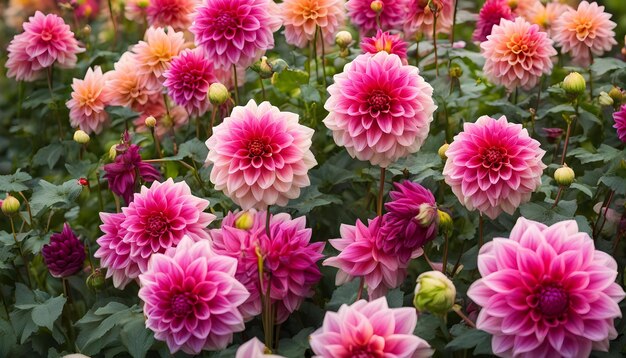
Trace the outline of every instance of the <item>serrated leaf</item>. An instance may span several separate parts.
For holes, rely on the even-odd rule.
[[[279,353],[286,357],[305,357],[305,353],[309,346],[309,338],[310,334],[314,332],[314,328],[305,328],[299,332],[291,338],[287,339],[281,339],[279,345]]]
[[[450,342],[446,346],[447,350],[455,351],[463,349],[467,349],[475,347],[479,344],[484,340],[489,340],[490,342],[491,337],[488,333],[480,330],[475,329],[471,329],[464,332],[460,335],[456,337]]]
[[[574,183],[569,186],[573,189],[576,189],[582,192],[590,198],[594,197],[593,196],[593,194],[589,186],[579,183]]]
[[[326,310],[337,311],[341,305],[346,304],[351,304],[355,302],[357,297],[357,293],[359,285],[359,281],[360,280],[356,279],[352,281],[338,287],[334,291],[329,302],[326,305]]]
[[[62,296],[58,296],[50,299],[45,302],[41,304],[36,306],[32,311],[32,318],[34,323],[41,327],[45,327],[52,331],[54,322],[59,318],[62,313],[66,298]]]
[[[10,352],[17,342],[17,338],[13,329],[10,323],[3,319],[0,319],[0,357],[9,357]]]
[[[590,66],[591,72],[592,70],[595,76],[600,76],[604,74],[615,70],[625,68],[626,64],[625,62],[613,57],[607,57],[605,58],[600,58],[594,59],[594,63]]]
[[[289,207],[297,211],[299,215],[304,215],[308,213],[315,208],[331,204],[341,204],[342,200],[335,196],[321,193],[316,187],[310,187],[312,186],[302,189],[300,196],[296,199],[290,201]]]
[[[16,192],[25,191],[29,189],[24,183],[32,179],[32,178],[28,173],[22,172],[18,170],[15,174],[5,175],[0,175],[0,191],[9,192]]]
[[[188,157],[192,158],[195,162],[205,163],[208,153],[208,149],[205,143],[197,138],[194,138],[180,145],[178,154],[184,157]]]
[[[33,322],[30,310],[18,310],[10,313],[11,320],[15,334],[19,337],[19,343],[22,344],[38,329],[37,325]]]
[[[144,319],[142,315],[135,315],[135,318],[131,321],[125,324],[120,333],[123,345],[128,349],[128,353],[134,358],[143,358],[146,354],[154,342],[154,333],[146,328]]]
[[[567,153],[567,157],[573,156],[580,160],[582,164],[584,164],[601,161],[605,163],[613,160],[620,156],[623,153],[619,150],[604,144],[602,144],[595,152],[591,152],[582,147],[580,147],[573,149]]]
[[[605,176],[600,178],[599,183],[603,183],[617,194],[623,195],[626,194],[626,179],[618,176]]]
[[[33,215],[37,215],[42,209],[49,207],[68,205],[76,200],[82,191],[82,187],[76,180],[72,179],[72,180],[67,181],[61,185],[56,185],[43,180],[39,181],[39,187],[35,189],[30,202]]]
[[[297,69],[288,68],[279,73],[274,73],[272,80],[272,84],[279,90],[285,93],[290,94],[295,90],[300,88],[301,85],[309,84],[309,77],[307,72]]]
[[[60,143],[54,143],[42,148],[34,155],[33,160],[33,164],[39,166],[48,165],[49,169],[53,169],[53,168],[59,160],[64,151],[64,146]]]

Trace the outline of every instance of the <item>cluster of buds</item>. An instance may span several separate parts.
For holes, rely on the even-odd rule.
[[[622,89],[614,85],[608,92],[602,91],[599,96],[599,103],[604,106],[613,106],[616,110],[621,106],[623,102],[626,97]]]
[[[266,79],[271,78],[275,73],[279,73],[283,70],[289,66],[284,60],[280,59],[269,59],[265,56],[262,56],[260,60],[255,63],[250,67],[253,71],[257,72],[262,79]]]

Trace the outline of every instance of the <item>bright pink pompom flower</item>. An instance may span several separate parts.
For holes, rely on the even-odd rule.
[[[465,123],[463,131],[456,136],[446,152],[447,159],[443,172],[445,180],[461,203],[471,210],[476,209],[494,220],[503,211],[512,215],[519,205],[530,200],[531,195],[541,184],[542,170],[547,167],[542,161],[545,151],[540,148],[540,143],[529,136],[528,132],[519,124],[509,123],[504,115],[497,120],[483,115],[474,123]]]
[[[392,34],[388,32],[383,32],[379,29],[376,35],[372,37],[363,38],[360,45],[363,52],[373,54],[384,51],[390,54],[398,55],[401,59],[404,65],[408,64],[407,59],[407,43],[397,34]]]
[[[346,4],[348,15],[351,21],[360,31],[361,35],[373,35],[379,28],[377,24],[377,13],[371,9],[371,0],[349,0]],[[379,16],[380,26],[382,31],[396,30],[400,30],[405,19],[407,0],[382,0],[383,6]]]
[[[246,67],[259,59],[266,50],[273,48],[274,44],[273,32],[277,31],[281,25],[277,11],[277,5],[271,0],[207,0],[197,10],[194,22],[190,29],[195,36],[195,43],[203,49],[206,57],[214,61],[216,67],[228,68],[234,65]]]
[[[483,69],[486,77],[494,83],[502,85],[512,92],[517,86],[527,89],[534,87],[542,75],[550,73],[553,66],[552,59],[557,53],[553,46],[553,42],[545,32],[541,31],[538,25],[530,23],[521,17],[517,17],[514,21],[502,19],[499,25],[493,26],[491,33],[481,45],[482,53],[486,60]]]
[[[491,34],[493,26],[499,25],[502,19],[513,20],[515,17],[509,5],[506,0],[487,0],[479,12],[475,30],[473,34],[473,39],[476,41],[482,42],[487,40],[487,36]]]
[[[259,106],[251,99],[246,106],[235,107],[230,116],[213,129],[213,134],[206,142],[209,151],[206,162],[214,165],[209,178],[217,190],[221,190],[245,210],[252,208],[262,209],[274,204],[285,206],[289,200],[299,197],[301,187],[309,186],[308,170],[317,164],[310,149],[313,130],[298,123],[298,115],[288,112],[282,112],[268,102],[262,102]]]
[[[502,357],[588,357],[592,349],[608,351],[609,340],[618,337],[612,320],[622,315],[618,304],[626,295],[621,287],[615,282],[618,265],[610,255],[594,249],[594,243],[587,234],[579,231],[575,220],[565,221],[550,226],[520,218],[513,228],[509,239],[497,238],[481,247],[478,258],[478,267],[482,278],[472,284],[467,295],[482,308],[477,319],[477,328],[492,334],[492,349],[495,354]]]
[[[433,351],[427,342],[413,334],[417,321],[417,315],[414,308],[389,308],[385,298],[380,298],[370,302],[361,299],[350,306],[343,304],[337,312],[327,312],[324,318],[323,326],[314,332],[310,338],[310,344],[316,358],[390,357],[401,358],[426,358],[432,356]]]
[[[172,354],[180,350],[186,353],[195,355],[204,350],[215,350],[224,349],[232,340],[233,332],[242,332],[245,328],[242,316],[237,307],[246,300],[249,294],[245,287],[234,278],[237,265],[236,260],[230,257],[218,255],[211,250],[209,240],[195,241],[185,235],[177,247],[168,249],[164,254],[156,254],[150,262],[147,271],[139,276],[141,287],[138,294],[145,304],[143,310],[146,317],[146,326],[155,333],[155,338],[166,342]]]
[[[619,111],[614,112],[613,117],[615,123],[613,126],[617,131],[617,136],[622,142],[626,142],[626,104],[621,106]]]
[[[350,155],[364,161],[368,160],[374,165],[386,167],[400,158],[418,151],[428,134],[436,107],[432,98],[433,89],[420,75],[417,67],[403,65],[400,57],[383,51],[375,54],[362,54],[346,65],[343,72],[334,76],[335,83],[328,87],[329,98],[324,107],[329,113],[324,122],[327,127],[332,130],[335,143],[346,148]]]
[[[141,272],[139,265],[130,257],[130,243],[122,241],[127,231],[121,225],[125,218],[124,213],[118,213],[114,214],[101,212],[100,217],[102,224],[99,229],[105,234],[96,240],[99,247],[93,256],[99,258],[101,266],[106,268],[106,278],[112,278],[114,287],[121,289],[138,277]]]

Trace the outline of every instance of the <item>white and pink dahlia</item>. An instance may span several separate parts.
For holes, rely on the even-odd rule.
[[[410,0],[407,4],[408,11],[404,23],[404,30],[407,37],[414,37],[418,32],[432,39],[433,31],[436,24],[436,34],[440,33],[449,34],[452,30],[455,4],[455,0],[437,0],[433,1],[415,0]],[[432,10],[431,6],[437,10],[436,23],[435,22],[435,15]]]
[[[386,167],[400,158],[418,151],[429,133],[429,126],[433,119],[433,113],[437,107],[432,99],[433,89],[420,75],[417,67],[402,64],[401,57],[383,51],[375,54],[362,54],[346,65],[343,72],[334,76],[335,83],[328,87],[329,98],[324,106],[329,113],[324,122],[327,127],[332,130],[335,143],[346,148],[350,155],[364,161],[369,161],[374,165]]]
[[[246,106],[235,107],[230,116],[213,129],[213,134],[206,142],[208,149],[207,163],[213,164],[210,175],[210,179],[216,189],[222,191],[245,210],[252,208],[263,209],[270,205],[285,206],[289,199],[294,199],[299,196],[301,188],[310,185],[308,170],[317,164],[310,149],[313,130],[298,123],[298,115],[290,112],[282,112],[268,102],[262,102],[259,106],[251,99]]]
[[[66,102],[66,106],[70,109],[69,116],[72,127],[79,128],[85,132],[99,134],[108,123],[109,116],[105,109],[111,98],[111,93],[106,83],[105,78],[100,67],[96,65],[95,69],[89,68],[83,80],[74,78],[71,86],[73,90],[71,94],[71,99]]]
[[[552,41],[545,32],[541,31],[538,25],[531,24],[522,17],[518,17],[513,21],[502,19],[499,25],[494,25],[490,35],[480,44],[483,56],[486,60],[483,68],[485,75],[491,82],[505,86],[511,92],[517,87],[529,89],[535,86],[542,75],[551,73],[553,65],[551,58],[557,54]]]
[[[359,29],[362,36],[375,34],[377,30],[387,31],[394,30],[400,30],[405,19],[406,15],[406,8],[408,0],[379,0],[383,5],[379,15],[371,7],[371,0],[348,0],[346,6],[351,22]],[[380,29],[377,23],[377,15],[379,17]]]
[[[301,48],[305,48],[309,42],[313,40],[317,32],[322,32],[319,36],[324,38],[326,44],[334,45],[334,37],[339,28],[344,25],[345,19],[345,15],[344,0],[285,0],[279,5],[280,13],[285,29],[285,37],[287,42]]]
[[[145,303],[143,309],[146,319],[146,327],[153,331],[156,339],[166,342],[171,353],[181,350],[186,353],[195,355],[204,350],[215,350],[224,349],[232,340],[234,332],[242,332],[245,328],[243,318],[237,307],[246,300],[249,294],[245,287],[234,278],[237,265],[236,260],[230,257],[218,255],[212,251],[208,240],[196,241],[186,236],[181,239],[179,246],[170,248],[162,254],[155,254],[146,271],[139,276],[141,287],[138,294],[139,298]]]
[[[468,295],[475,303],[482,307],[477,320],[477,328],[492,334],[492,347],[494,354],[503,357],[589,357],[592,350],[609,351],[609,340],[617,338],[613,320],[622,316],[618,304],[626,295],[623,289],[615,282],[618,267],[615,259],[603,252],[595,249],[594,243],[587,233],[579,232],[576,222],[572,220],[560,222],[551,226],[520,218],[512,230],[509,238],[497,238],[481,247],[478,258],[478,268],[482,277],[469,288]]]
[[[599,56],[611,50],[612,46],[616,44],[614,28],[618,25],[609,19],[613,16],[604,11],[604,6],[600,6],[595,2],[582,1],[576,10],[570,8],[556,20],[553,28],[554,38],[561,48],[563,53],[570,53],[575,64],[582,66],[588,66],[592,60],[592,55]]]
[[[323,326],[314,332],[310,337],[311,348],[317,358],[389,357],[402,358],[427,358],[432,356],[433,351],[427,342],[413,334],[417,323],[417,314],[414,308],[389,308],[385,298],[380,298],[369,302],[361,299],[349,306],[344,304],[339,308],[338,312],[326,312],[324,319]]]
[[[105,234],[96,240],[99,247],[93,256],[100,259],[100,266],[106,268],[106,278],[112,278],[114,287],[121,289],[138,277],[141,272],[138,264],[131,258],[130,251],[130,244],[123,240],[126,234],[126,230],[120,226],[126,216],[122,213],[114,214],[101,212],[100,217],[101,221],[100,230]]]
[[[255,337],[243,344],[239,347],[236,353],[235,358],[283,358],[285,357],[272,354],[266,353],[266,349],[265,344]]]
[[[144,40],[132,47],[137,67],[136,72],[141,76],[146,77],[151,84],[160,85],[164,80],[163,75],[168,70],[173,59],[183,50],[185,41],[183,32],[176,32],[172,27],[164,28],[149,27],[144,36]]]
[[[246,67],[259,59],[266,50],[273,48],[274,44],[273,32],[277,31],[281,25],[277,11],[277,5],[271,0],[206,0],[196,11],[195,18],[190,30],[195,36],[196,45],[203,49],[205,55],[213,61],[216,67],[231,67],[235,65]]]
[[[464,123],[464,131],[455,136],[446,153],[447,159],[443,172],[445,180],[461,203],[470,210],[477,210],[494,220],[503,211],[512,215],[519,205],[530,200],[531,194],[540,187],[543,170],[546,166],[542,161],[545,151],[541,149],[538,141],[530,137],[526,129],[519,124],[509,123],[504,115],[498,119],[482,116],[474,123]]]

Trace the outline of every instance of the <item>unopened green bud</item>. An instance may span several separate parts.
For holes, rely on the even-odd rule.
[[[381,12],[383,9],[383,2],[379,0],[375,0],[371,2],[370,5],[371,10],[372,10],[376,12]]]
[[[438,215],[439,227],[440,231],[443,232],[450,232],[453,228],[453,222],[451,216],[446,212],[441,210],[437,210]]]
[[[144,9],[148,7],[150,3],[150,1],[148,0],[140,0],[138,1],[137,2],[137,6],[142,9]]]
[[[567,187],[569,186],[574,182],[575,178],[575,174],[573,170],[565,164],[562,167],[557,169],[554,174],[554,178],[556,182],[559,186]]]
[[[10,216],[14,215],[14,214],[18,213],[21,204],[20,203],[18,199],[8,194],[7,194],[6,198],[2,201],[1,210],[5,215]]]
[[[454,66],[450,68],[449,73],[450,77],[453,78],[459,78],[462,76],[463,72],[462,68],[458,66]]]
[[[449,147],[449,145],[448,143],[444,143],[438,150],[438,154],[443,161],[447,160],[447,158],[446,153]]]
[[[248,211],[243,211],[245,212],[240,213],[236,220],[235,221],[235,227],[239,229],[245,230],[249,230],[253,226],[254,222],[254,213],[252,213]]]
[[[96,290],[101,288],[104,287],[105,281],[105,277],[104,275],[100,269],[95,269],[93,273],[89,275],[86,281],[86,285],[90,288]]]
[[[90,138],[88,134],[84,131],[79,129],[74,132],[73,139],[76,142],[80,144],[87,144],[90,140]]]
[[[227,88],[222,84],[218,82],[211,84],[209,88],[209,92],[208,96],[211,103],[218,106],[223,104],[230,99],[230,93]]]
[[[353,40],[352,34],[348,31],[343,30],[345,31],[340,31],[336,34],[335,39],[335,43],[342,49],[349,47]]]
[[[616,103],[620,105],[622,101],[624,96],[622,90],[614,86],[613,86],[609,92],[608,94],[611,99]]]
[[[566,76],[562,83],[562,88],[570,95],[577,96],[585,92],[586,86],[586,82],[584,78],[580,73],[576,72],[572,72]]]
[[[155,117],[154,116],[150,116],[145,119],[145,123],[146,127],[150,128],[154,128],[156,126],[156,122],[157,122]]]
[[[113,144],[110,148],[108,153],[110,161],[111,160],[115,160],[115,159],[117,155],[117,144]]]
[[[421,312],[427,311],[439,316],[443,316],[453,307],[456,296],[456,289],[454,285],[446,275],[438,271],[429,271],[418,276],[417,280],[417,284],[415,288],[414,306]]]
[[[274,72],[272,65],[268,62],[268,58],[266,56],[262,56],[260,60],[253,64],[251,67],[252,70],[258,73],[260,77],[264,79],[271,78]]]
[[[605,106],[613,106],[614,102],[613,98],[611,98],[607,92],[601,91],[599,97],[599,101],[600,105]]]

